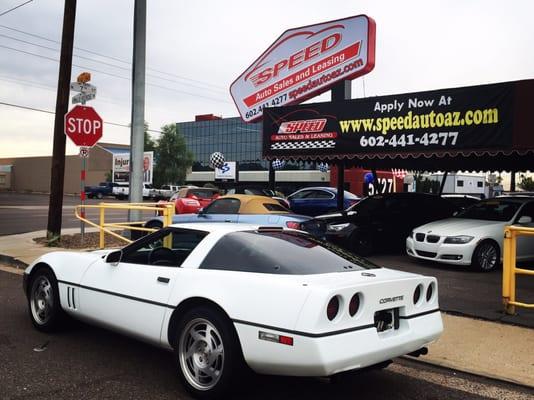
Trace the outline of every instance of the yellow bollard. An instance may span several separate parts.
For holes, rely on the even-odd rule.
[[[105,234],[104,230],[105,218],[105,209],[102,204],[99,205],[100,217],[99,244],[99,248],[102,249],[105,247]]]

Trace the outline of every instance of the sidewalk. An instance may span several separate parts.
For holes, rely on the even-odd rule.
[[[420,357],[420,361],[461,371],[517,383],[528,386],[534,387],[534,335],[534,329],[452,315],[442,313],[445,329],[442,337],[430,346],[428,355]],[[65,250],[60,248],[48,248],[34,243],[33,238],[46,236],[45,231],[6,236],[0,236],[0,263],[14,268],[0,268],[4,271],[18,272],[38,257],[52,251]],[[63,229],[62,234],[79,233],[79,228]]]

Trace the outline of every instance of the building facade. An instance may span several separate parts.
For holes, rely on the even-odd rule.
[[[246,123],[238,117],[228,118],[222,118],[209,114],[196,116],[194,121],[177,123],[177,131],[184,136],[188,150],[193,153],[194,161],[191,172],[186,177],[188,183],[200,185],[215,181],[214,171],[209,165],[210,155],[215,152],[223,153],[226,161],[233,161],[237,163],[239,173],[237,182],[215,182],[220,186],[247,186],[255,185],[267,186],[269,162],[262,158],[262,123]],[[318,171],[316,163],[296,163],[288,162],[282,170],[276,172],[276,187],[285,192],[290,192],[303,186],[328,186],[330,181],[330,173]]]

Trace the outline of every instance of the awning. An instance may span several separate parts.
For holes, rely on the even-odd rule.
[[[346,166],[358,166],[368,168],[399,168],[413,170],[534,170],[534,80],[521,81],[359,99],[265,109],[263,129],[263,156],[268,159],[288,159],[300,161],[319,161],[334,162],[342,159]]]

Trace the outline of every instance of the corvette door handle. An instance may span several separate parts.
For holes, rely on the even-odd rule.
[[[165,277],[158,277],[157,280],[158,282],[167,283],[171,280],[170,279]]]

